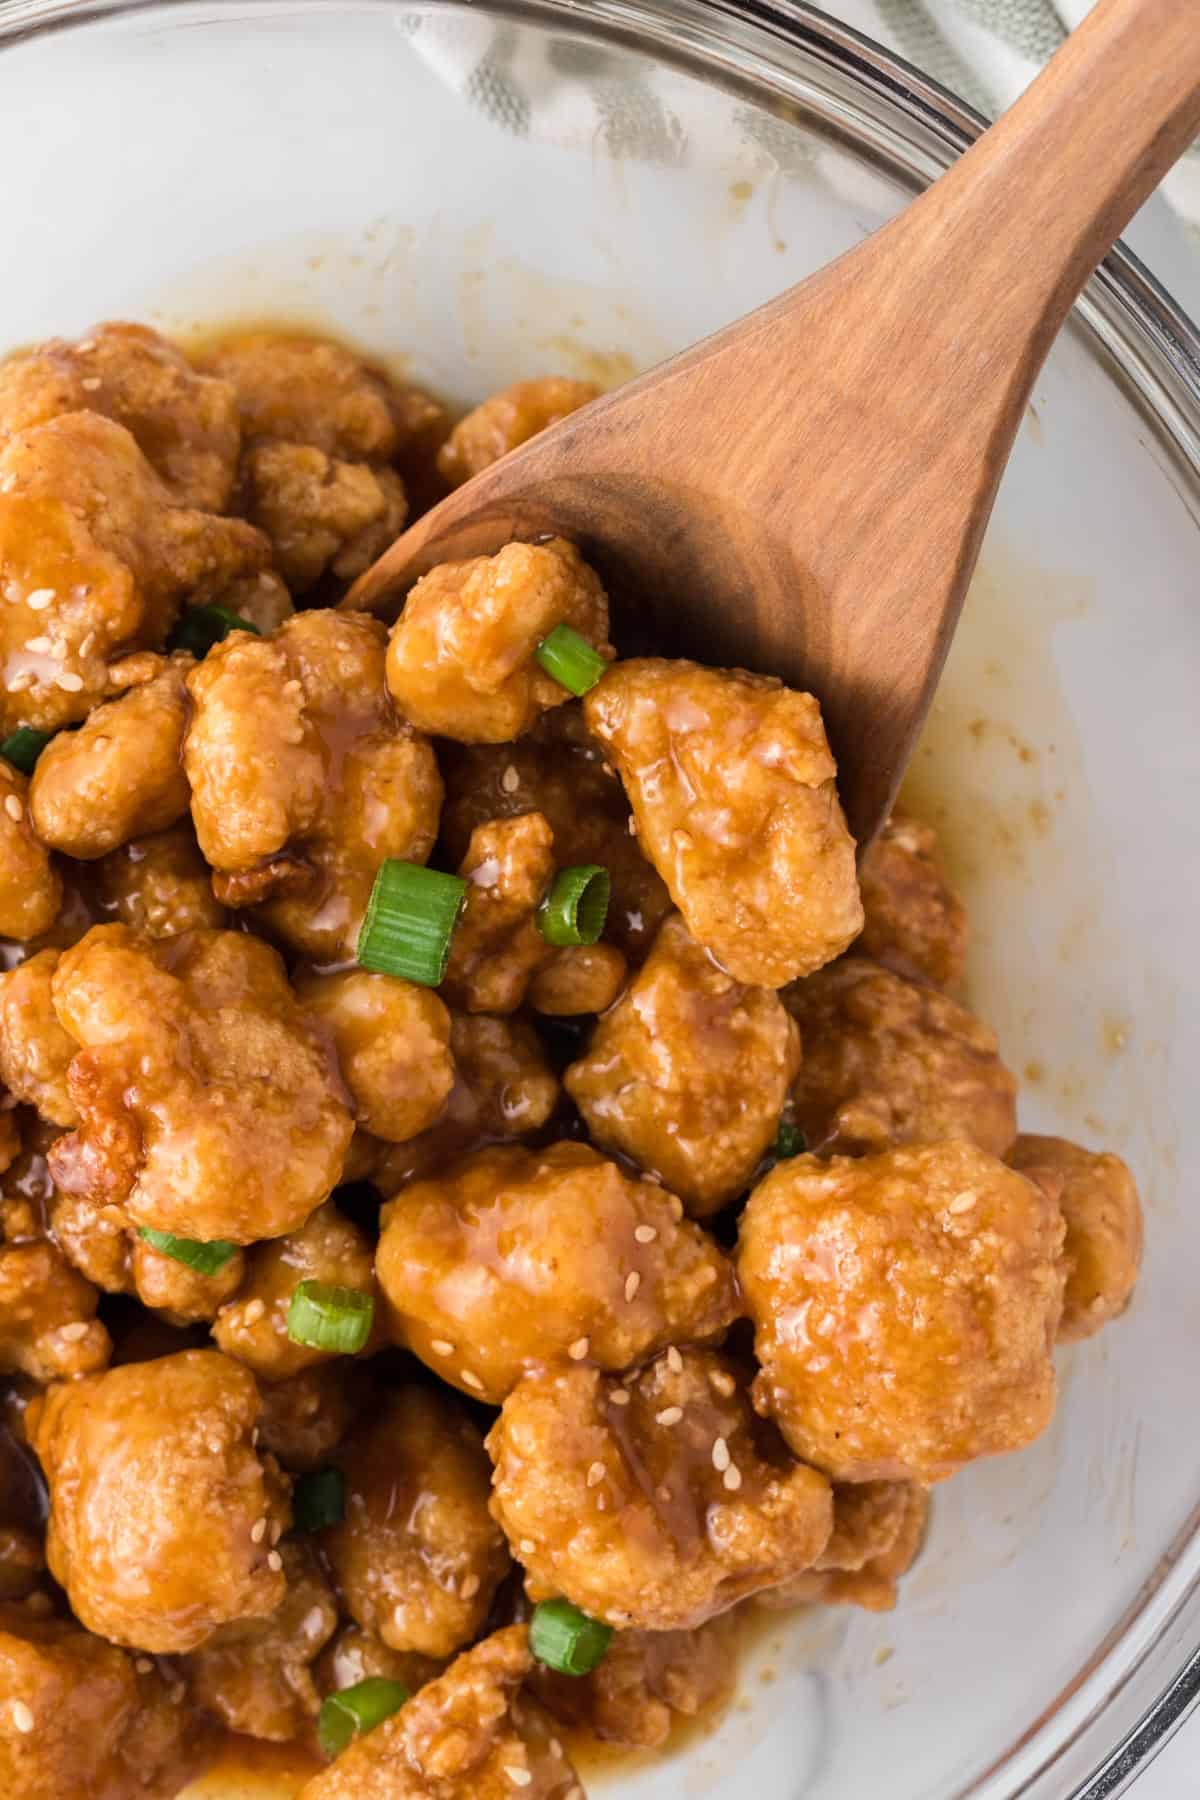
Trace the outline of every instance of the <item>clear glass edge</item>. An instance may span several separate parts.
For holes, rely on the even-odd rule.
[[[645,50],[649,41],[684,64],[694,55],[708,77],[718,67],[728,85],[751,89],[761,101],[765,90],[804,108],[804,70],[778,61],[778,52],[800,52],[846,82],[847,111],[861,127],[864,90],[899,115],[908,129],[902,137],[877,117],[878,149],[905,164],[917,187],[934,178],[988,126],[984,116],[899,56],[802,0],[488,0],[495,10],[516,17],[600,24],[630,48]],[[1072,1729],[1006,1800],[1120,1800],[1200,1704],[1200,1574],[1170,1599],[1140,1657],[1085,1709]],[[1129,247],[1120,242],[1094,276],[1074,311],[1128,390],[1200,481],[1200,331]],[[29,37],[102,20],[166,10],[178,0],[0,0],[0,51]],[[1116,1742],[1067,1793],[1045,1786],[1072,1747],[1080,1749],[1157,1650],[1160,1659],[1183,1657],[1149,1703],[1136,1711]],[[1200,1510],[1162,1559],[1162,1573],[1125,1614],[1068,1690],[1052,1699],[1021,1743],[1033,1746],[1045,1725],[1099,1673],[1128,1629],[1163,1594],[1167,1576],[1200,1530]],[[402,0],[182,0],[190,12],[242,9],[270,13],[403,5]],[[997,1777],[1022,1745],[1017,1744],[981,1778]],[[469,0],[411,0],[415,7],[462,4]]]

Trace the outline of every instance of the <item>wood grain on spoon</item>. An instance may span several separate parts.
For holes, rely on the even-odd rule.
[[[1086,279],[1200,127],[1200,7],[1197,0],[1102,0],[1021,100],[926,193],[879,233],[779,298],[549,430],[479,475],[416,522],[351,590],[346,605],[385,611],[431,565],[555,531],[574,539],[612,584],[639,595],[659,638],[704,659],[775,673],[819,695],[839,765],[839,787],[854,834],[867,841],[886,814],[939,676],[999,484],[1037,372]]]

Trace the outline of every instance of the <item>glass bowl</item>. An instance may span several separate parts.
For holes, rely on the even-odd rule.
[[[937,1494],[931,1540],[893,1616],[810,1612],[768,1631],[720,1728],[669,1764],[622,1765],[588,1785],[637,1800],[704,1795],[730,1800],[1095,1800],[1124,1791],[1200,1694],[1200,1435],[1193,1429],[1200,1215],[1190,1199],[1200,1180],[1200,972],[1195,951],[1200,858],[1200,342],[1135,260],[1118,251],[1095,280],[1044,371],[1001,494],[982,566],[909,786],[941,826],[975,917],[972,993],[1023,1079],[1023,1122],[1119,1149],[1138,1171],[1149,1212],[1145,1272],[1130,1316],[1101,1338],[1062,1354],[1063,1400],[1056,1424],[1030,1452],[976,1467]],[[804,5],[777,0],[481,0],[469,6],[369,0],[174,0],[167,5],[10,0],[0,8],[0,147],[9,261],[0,299],[2,345],[126,314],[187,334],[221,322],[281,317],[348,334],[463,404],[522,374],[554,369],[618,380],[771,296],[887,220],[973,136],[977,118],[910,68]]]

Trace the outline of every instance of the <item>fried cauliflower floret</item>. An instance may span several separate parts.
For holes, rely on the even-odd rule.
[[[59,1023],[52,1001],[52,983],[61,952],[51,949],[41,951],[0,976],[0,1080],[17,1099],[35,1107],[42,1119],[66,1129],[78,1123],[78,1115],[68,1090],[67,1071],[77,1047]]]
[[[330,456],[351,461],[389,461],[399,445],[398,421],[403,415],[400,400],[388,381],[345,347],[317,337],[296,333],[257,332],[236,336],[221,346],[205,360],[210,373],[234,385],[246,439],[268,439],[312,446]]]
[[[1042,1432],[1053,1414],[1056,1390],[1051,1353],[1063,1302],[1062,1218],[1045,1192],[971,1144],[949,1141],[857,1158],[800,1156],[776,1166],[755,1189],[742,1216],[737,1265],[762,1371],[755,1384],[756,1405],[775,1419],[794,1452],[838,1481],[913,1480],[926,1484],[943,1480],[975,1458],[1021,1447]]]
[[[253,575],[239,578],[218,592],[213,592],[206,597],[206,604],[218,605],[254,626],[260,635],[269,636],[291,617],[295,610],[288,589],[279,575],[272,569]],[[186,608],[182,618],[186,619]]]
[[[0,1790],[7,1800],[112,1800],[136,1794],[159,1797],[178,1792],[207,1749],[205,1728],[178,1700],[183,1691],[147,1659],[133,1657],[68,1620],[32,1615],[25,1606],[0,1604]]]
[[[295,1288],[303,1281],[312,1280],[373,1295],[375,1288],[371,1246],[368,1237],[330,1202],[316,1209],[296,1232],[258,1245],[247,1255],[248,1272],[235,1300],[223,1309],[214,1327],[213,1337],[224,1352],[251,1368],[260,1381],[285,1380],[328,1359],[331,1353],[291,1341],[287,1331],[288,1312]]]
[[[357,1738],[326,1770],[311,1779],[300,1792],[299,1800],[514,1800],[572,1800],[583,1794],[574,1771],[537,1704],[519,1691],[532,1666],[526,1626],[515,1625],[495,1633],[455,1660],[442,1677],[430,1682],[377,1727]]]
[[[168,1322],[180,1326],[213,1320],[244,1278],[246,1261],[238,1250],[215,1275],[206,1275],[155,1247],[134,1228],[121,1206],[98,1204],[83,1196],[64,1193],[52,1187],[48,1202],[49,1225],[63,1253],[76,1270],[105,1292],[133,1295]]]
[[[322,610],[295,615],[269,641],[234,631],[195,670],[188,685],[196,708],[184,745],[184,766],[192,788],[192,812],[201,849],[218,874],[214,883],[219,899],[236,906],[263,901],[258,917],[290,947],[319,962],[351,958],[376,873],[387,858],[424,863],[437,836],[442,787],[432,747],[395,712],[384,686],[384,628],[371,618]]]
[[[562,1142],[543,1150],[494,1145],[452,1164],[433,1179],[406,1186],[386,1210],[376,1265],[397,1338],[446,1381],[497,1405],[529,1368],[587,1358],[605,1370],[621,1370],[672,1344],[714,1340],[740,1311],[731,1272],[722,1251],[697,1226],[681,1218],[678,1202],[659,1185],[631,1178],[584,1143]]]
[[[532,976],[551,951],[536,924],[536,911],[554,875],[553,833],[545,817],[537,812],[491,821],[475,828],[458,872],[468,883],[463,911],[452,940],[444,987],[448,1000],[469,1012],[510,1013],[520,1007]]]
[[[98,926],[61,958],[53,980],[53,1000],[60,1022],[81,1048],[69,1068],[69,1090],[82,1124],[52,1147],[49,1158],[56,1183],[68,1192],[123,1206],[132,1222],[194,1239],[248,1243],[296,1230],[338,1182],[353,1123],[328,1064],[287,982],[282,961],[270,947],[242,932],[200,931],[160,940],[142,937],[123,925]]]
[[[94,413],[76,411],[15,434],[0,446],[0,669],[0,730],[8,732],[23,724],[51,731],[84,718],[108,690],[110,661],[132,650],[160,649],[184,596],[203,586],[218,586],[266,567],[268,541],[246,523],[178,506],[127,430]]]
[[[495,1467],[492,1509],[525,1569],[532,1598],[561,1594],[588,1614],[621,1628],[691,1630],[750,1595],[810,1567],[826,1545],[832,1526],[831,1486],[820,1473],[790,1461],[777,1434],[754,1417],[736,1364],[712,1351],[670,1351],[622,1382],[583,1366],[526,1375],[508,1397],[487,1442]]]
[[[800,1061],[800,1035],[774,991],[742,985],[718,966],[674,914],[662,926],[652,954],[613,1008],[598,1022],[585,1055],[566,1070],[563,1084],[580,1109],[592,1139],[660,1177],[697,1217],[711,1214],[737,1196],[748,1184],[777,1133],[779,1118]]]
[[[263,1382],[260,1391],[262,1407],[259,1420],[259,1443],[289,1471],[307,1472],[321,1467],[349,1430],[371,1391],[361,1374],[362,1365],[340,1358],[308,1369],[284,1381]]]
[[[555,1719],[608,1743],[634,1748],[660,1748],[667,1743],[674,1720],[704,1713],[733,1691],[735,1660],[729,1615],[723,1615],[692,1631],[616,1632],[600,1664],[586,1677],[565,1676],[543,1667],[536,1668],[530,1688]]]
[[[53,930],[63,902],[63,883],[45,847],[36,836],[29,810],[29,781],[8,762],[0,758],[0,935],[27,942]]]
[[[358,1684],[363,1680],[378,1677],[399,1682],[411,1694],[444,1671],[444,1660],[424,1657],[415,1652],[402,1652],[391,1649],[378,1638],[351,1624],[343,1628],[318,1659],[314,1673],[319,1692],[324,1696]]]
[[[275,563],[292,592],[304,593],[327,572],[347,582],[363,572],[401,532],[407,512],[407,499],[401,478],[391,469],[338,460],[307,444],[268,442],[250,448],[243,461],[242,480],[246,517],[270,539]]]
[[[543,545],[508,544],[498,554],[438,565],[415,584],[391,633],[387,659],[387,685],[400,710],[419,729],[466,743],[501,743],[520,737],[546,711],[567,701],[569,692],[542,669],[533,656],[538,645],[557,625],[567,625],[603,655],[613,655],[607,643],[608,605],[602,585],[572,544],[556,537]]]
[[[535,971],[528,990],[528,1001],[536,1012],[555,1017],[574,1017],[605,1012],[615,1001],[625,986],[628,968],[624,954],[614,946],[600,943],[593,946],[569,946],[558,949]]]
[[[112,1343],[104,1325],[95,1317],[98,1300],[96,1290],[68,1263],[62,1252],[47,1240],[0,1247],[0,1371],[23,1374],[39,1382],[90,1374],[108,1364]]]
[[[98,890],[111,917],[150,938],[164,938],[199,929],[216,929],[226,924],[227,914],[212,892],[211,871],[200,852],[189,820],[163,831],[128,841],[102,859],[96,869]]]
[[[872,1152],[899,1145],[961,1139],[1002,1157],[1016,1138],[1016,1081],[1000,1059],[994,1032],[950,997],[858,957],[849,957],[791,987],[781,997],[800,1028],[804,1056],[792,1091],[797,1122],[811,1147],[846,1153]]]
[[[177,348],[152,330],[137,324],[111,323],[98,326],[81,341],[51,340],[0,362],[0,439],[67,413],[95,412],[126,428],[179,505],[213,513],[225,511],[231,495],[240,441],[237,399],[231,384],[197,372]]]
[[[392,1393],[347,1439],[336,1456],[346,1484],[346,1516],[321,1534],[321,1546],[343,1606],[356,1623],[394,1649],[436,1657],[449,1656],[479,1633],[509,1562],[502,1535],[488,1513],[489,1468],[480,1435],[449,1395],[410,1385]]]
[[[266,1617],[280,1605],[287,1584],[269,1540],[271,1524],[290,1524],[289,1503],[277,1472],[262,1463],[251,1442],[260,1402],[252,1375],[214,1350],[193,1350],[124,1366],[49,1390],[33,1428],[33,1445],[50,1487],[48,1562],[82,1624],[115,1642],[154,1653],[180,1653],[197,1648],[219,1627],[235,1620]]]
[[[187,1668],[193,1701],[231,1730],[267,1741],[288,1742],[302,1735],[321,1706],[311,1666],[335,1632],[338,1620],[336,1603],[313,1548],[303,1541],[285,1541],[279,1548],[287,1588],[279,1607],[266,1618],[240,1620],[220,1627],[188,1659]]]
[[[301,978],[296,988],[298,998],[319,1031],[331,1038],[359,1126],[384,1141],[403,1143],[435,1123],[455,1082],[454,1060],[450,1050],[451,1016],[441,999],[427,988],[379,973],[358,969]]]
[[[804,1605],[854,1605],[871,1612],[890,1612],[896,1605],[899,1578],[908,1572],[919,1553],[926,1530],[930,1505],[928,1491],[914,1482],[873,1482],[834,1485],[834,1532],[813,1570],[758,1596],[759,1604],[773,1611]]]
[[[865,923],[855,951],[907,977],[943,988],[957,988],[964,976],[969,925],[964,904],[946,879],[934,830],[914,817],[898,813],[888,819],[861,859],[859,877]]]
[[[657,868],[695,939],[745,984],[777,987],[836,958],[861,930],[863,916],[855,871],[855,847],[835,791],[836,770],[816,699],[769,678],[682,661],[644,659],[621,662],[584,700],[584,721],[615,761],[632,806],[641,848]]]
[[[30,809],[36,833],[44,844],[78,860],[97,860],[133,838],[163,830],[187,814],[191,795],[180,761],[188,710],[186,683],[193,659],[183,656],[164,659],[156,676],[95,710],[77,731],[59,733],[41,754],[30,782]]]
[[[557,375],[519,382],[485,400],[456,424],[437,457],[438,469],[452,488],[460,485],[542,431],[598,397],[601,390],[594,384]]]
[[[1095,1153],[1057,1137],[1021,1134],[1007,1157],[1009,1164],[1057,1198],[1066,1227],[1065,1250],[1067,1273],[1063,1312],[1059,1328],[1060,1342],[1087,1338],[1125,1311],[1136,1285],[1142,1252],[1143,1230],[1141,1206],[1136,1184],[1126,1164],[1113,1153]]]

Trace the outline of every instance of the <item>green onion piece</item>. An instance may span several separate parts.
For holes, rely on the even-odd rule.
[[[363,1349],[370,1335],[374,1317],[375,1304],[372,1296],[357,1290],[307,1279],[298,1285],[292,1294],[287,1321],[287,1335],[291,1341],[311,1348],[345,1354],[356,1354]]]
[[[586,1615],[565,1599],[559,1598],[539,1603],[534,1610],[530,1626],[530,1646],[535,1659],[559,1673],[572,1676],[583,1676],[595,1669],[604,1657],[613,1635],[611,1627]]]
[[[594,687],[609,667],[607,661],[595,651],[589,643],[568,626],[559,624],[536,646],[535,657],[539,664],[553,679],[576,696],[583,696]]]
[[[357,960],[362,967],[430,987],[437,987],[445,976],[452,934],[464,903],[468,883],[463,878],[419,865],[394,859],[384,862],[377,873],[357,943]]]
[[[773,1153],[776,1161],[787,1160],[804,1153],[808,1147],[804,1134],[792,1122],[784,1121],[780,1123]]]
[[[539,930],[545,941],[557,947],[591,945],[597,942],[604,928],[610,897],[610,878],[607,870],[596,864],[564,869],[557,874],[550,891],[538,908],[536,917]]]
[[[157,1251],[170,1257],[203,1275],[212,1276],[220,1272],[237,1253],[238,1245],[222,1240],[201,1241],[188,1239],[142,1226],[139,1230],[139,1236]]]
[[[356,1736],[369,1731],[399,1709],[409,1699],[409,1692],[401,1683],[381,1677],[371,1677],[327,1697],[321,1706],[318,1718],[318,1737],[322,1751],[331,1760],[343,1752]]]
[[[345,1481],[341,1470],[332,1465],[299,1477],[296,1482],[292,1496],[294,1528],[302,1532],[314,1532],[341,1522],[345,1512]]]
[[[249,620],[218,604],[212,604],[190,608],[183,613],[168,641],[168,648],[174,651],[188,651],[200,661],[210,650],[236,629],[260,636],[259,628]]]
[[[20,727],[0,742],[0,755],[13,766],[27,775],[31,774],[41,753],[54,735],[29,727]]]

